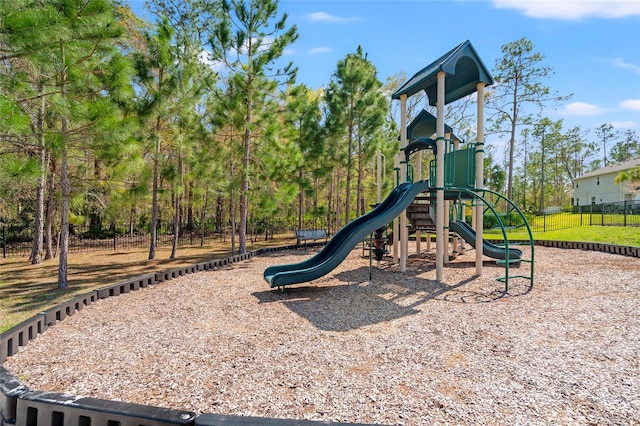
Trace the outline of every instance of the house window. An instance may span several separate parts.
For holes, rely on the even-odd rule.
[[[592,197],[591,202],[591,204],[595,204],[596,202],[596,197]]]
[[[597,185],[601,184],[600,183],[600,180],[598,176],[597,178]]]

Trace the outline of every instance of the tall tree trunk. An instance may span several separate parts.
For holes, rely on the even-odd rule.
[[[48,190],[45,217],[45,237],[46,242],[45,249],[45,260],[53,258],[53,223],[55,196],[56,163],[51,158],[50,152],[47,159],[47,163],[50,163],[50,172],[48,178]]]
[[[512,104],[513,108],[513,115],[511,123],[511,131],[509,145],[509,160],[508,169],[507,192],[507,198],[512,200],[513,190],[513,176],[514,162],[515,140],[516,132],[517,128],[518,110],[518,103],[517,99],[518,93],[518,84],[516,80],[513,96],[513,100]]]
[[[68,279],[67,275],[69,236],[69,213],[70,191],[70,181],[68,171],[68,125],[66,117],[62,117],[62,134],[64,147],[62,152],[61,171],[61,190],[62,194],[61,209],[61,219],[60,242],[59,240],[60,251],[58,275],[58,289],[66,289],[68,286]]]
[[[40,264],[43,260],[44,204],[47,170],[47,154],[45,146],[44,127],[45,126],[46,100],[45,96],[41,96],[36,121],[36,129],[38,141],[38,152],[41,171],[36,192],[36,199],[34,216],[34,230],[31,255],[29,259],[32,264]],[[42,95],[44,89],[39,86],[39,94]]]
[[[131,208],[129,211],[129,232],[130,236],[133,236],[134,234],[135,223],[136,217],[136,208],[135,204],[132,204]],[[132,186],[133,188],[133,183]]]
[[[158,204],[159,178],[160,146],[161,142],[162,120],[161,116],[156,118],[155,133],[155,145],[154,160],[152,196],[152,209],[150,231],[150,245],[148,259],[151,260],[155,258],[157,239]],[[158,92],[161,92],[163,87],[164,75],[164,68],[160,68],[158,78]]]
[[[332,214],[334,209],[333,202],[333,189],[334,185],[333,174],[335,172],[331,172],[328,177],[329,181],[329,187],[327,193],[327,207],[328,205],[326,217],[327,226],[329,234],[333,234],[334,230],[332,218]]]
[[[203,202],[201,211],[200,216],[200,225],[201,231],[200,246],[203,247],[205,243],[206,221],[206,211],[208,206],[207,205],[208,200],[207,193],[206,191],[203,191]]]
[[[352,156],[353,142],[353,123],[350,122],[349,126],[348,135],[348,142],[347,165],[346,185],[345,202],[345,219],[344,223],[345,227],[350,221],[351,201],[351,190],[352,170],[353,160]]]
[[[336,232],[340,228],[341,224],[341,208],[342,204],[340,199],[341,191],[340,192],[341,181],[340,168],[338,167],[336,172],[335,191],[335,203],[336,209],[335,216],[334,221],[335,219],[335,226]]]
[[[362,184],[364,171],[363,173],[364,166],[363,161],[364,156],[363,153],[363,146],[361,141],[361,137],[359,134],[358,139],[358,165],[357,169],[356,200],[356,218],[364,214],[364,206],[362,205],[363,195],[363,189]]]
[[[38,180],[38,184],[36,192],[34,219],[34,233],[32,245],[32,249],[29,260],[30,260],[31,264],[39,264],[43,262],[44,226],[44,204],[46,181],[46,172],[47,168],[46,161],[47,156],[44,148],[41,148],[39,153],[42,170]]]
[[[231,223],[231,254],[232,256],[236,254],[236,215],[235,194],[234,189],[232,184],[230,184],[229,189],[230,204],[229,207],[229,219]],[[233,182],[235,174],[235,169],[233,159],[233,149],[232,145],[233,137],[233,131],[230,136],[229,143],[229,174],[230,182]]]
[[[544,214],[545,188],[545,166],[546,168],[545,159],[546,154],[545,149],[545,136],[544,131],[542,135],[541,146],[541,154],[540,177],[540,186],[539,209],[539,214]]]
[[[523,171],[524,169],[523,178],[523,184],[522,199],[521,204],[522,210],[526,210],[527,206],[526,199],[527,195],[528,177],[528,141],[526,137],[524,139],[524,150]]]
[[[174,190],[173,198],[174,204],[173,231],[172,246],[172,250],[169,259],[175,259],[176,255],[179,237],[179,230],[180,222],[179,224],[180,208],[180,197],[178,193]]]
[[[304,201],[304,190],[302,186],[303,171],[299,169],[298,174],[298,181],[300,182],[298,198],[298,229],[303,229],[304,223],[303,225],[304,207],[303,205]]]
[[[178,154],[178,186],[174,192],[175,196],[175,209],[174,222],[172,251],[169,259],[175,259],[177,250],[178,242],[181,226],[180,215],[181,217],[181,192],[180,188],[183,187],[183,173],[182,162],[181,145]]]
[[[154,158],[152,197],[152,206],[150,230],[150,246],[148,258],[150,260],[155,258],[157,238],[158,203],[159,177],[159,167],[160,145],[160,119],[158,118],[156,126],[157,131]]]
[[[229,210],[231,226],[231,254],[232,256],[236,254],[236,207],[235,194],[232,189],[230,196],[230,203]]]
[[[91,212],[89,216],[89,227],[95,232],[100,232],[103,228],[103,210],[94,205],[91,209]],[[98,158],[94,158],[93,164],[94,166],[94,178],[96,182],[105,182],[107,179],[104,163]],[[93,195],[97,202],[104,207],[104,205],[100,198],[104,196],[104,190],[97,186],[98,190]],[[87,158],[89,153],[87,151]]]
[[[318,229],[317,219],[318,209],[318,190],[319,180],[317,176],[316,175],[314,182],[314,194],[313,207],[314,211],[313,216],[313,225],[315,229]]]
[[[70,182],[68,171],[68,150],[69,138],[68,123],[66,115],[68,111],[64,110],[61,119],[61,132],[63,148],[62,149],[61,174],[61,188],[62,192],[61,215],[60,248],[60,252],[58,274],[58,289],[66,289],[68,286],[68,273],[67,269],[68,263],[69,225]],[[63,103],[66,107],[67,102],[66,71],[63,70],[61,74],[61,96]],[[61,40],[60,44],[61,48],[61,57],[64,62],[65,54],[64,44]]]
[[[187,213],[187,228],[192,231],[195,230],[195,222],[194,203],[193,198],[194,200],[194,182],[190,180],[189,185],[189,189],[187,195],[187,199],[186,203],[187,203],[186,209]]]
[[[222,195],[218,195],[216,199],[215,218],[215,230],[222,233],[224,232],[223,217],[223,197]]]
[[[251,91],[248,89],[247,100],[247,104],[244,139],[244,151],[242,163],[242,179],[241,188],[240,211],[239,247],[239,253],[243,255],[246,251],[247,226],[248,212],[249,171],[251,143],[251,132],[250,128],[252,119],[251,96]]]

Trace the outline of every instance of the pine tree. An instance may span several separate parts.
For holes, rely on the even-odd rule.
[[[365,142],[370,144],[375,138],[379,138],[385,122],[385,115],[389,105],[380,90],[383,84],[378,80],[376,69],[359,46],[355,53],[348,54],[344,60],[339,61],[335,72],[325,94],[327,112],[326,117],[328,135],[338,146],[336,151],[340,153],[346,173],[345,212],[344,224],[348,223],[351,219],[352,181],[355,167],[357,174],[357,191],[360,196],[360,182],[362,178],[362,165],[366,159],[362,158],[365,153]],[[370,157],[375,150],[371,148],[367,153]],[[361,213],[359,207],[355,210]]]
[[[241,167],[239,246],[240,253],[246,252],[247,225],[249,214],[249,187],[252,164],[252,149],[255,142],[252,134],[255,124],[255,111],[268,94],[272,94],[278,84],[287,84],[295,78],[295,70],[290,62],[281,69],[273,70],[274,65],[283,54],[285,48],[298,38],[296,26],[287,27],[287,14],[278,15],[276,0],[223,0],[221,4],[224,17],[221,23],[216,27],[211,46],[215,58],[222,60],[229,66],[238,92],[243,97],[245,105],[242,146],[243,152]]]
[[[51,77],[52,67],[45,63],[41,55],[51,42],[41,37],[44,31],[56,31],[57,25],[50,15],[43,13],[42,8],[29,8],[29,3],[21,2],[0,2],[3,17],[0,21],[0,42],[3,47],[0,56],[5,65],[0,73],[0,80],[4,94],[0,101],[4,105],[2,114],[6,128],[2,139],[26,155],[25,160],[30,161],[34,158],[39,160],[40,175],[35,186],[34,215],[32,250],[29,258],[32,264],[40,264],[43,259],[43,229],[45,188],[47,176],[47,166],[49,155],[45,138],[45,117],[47,110],[47,98],[49,94],[45,92],[45,84]]]
[[[497,84],[489,94],[486,104],[487,110],[492,112],[495,133],[509,133],[508,159],[506,164],[507,172],[507,197],[511,199],[513,195],[513,172],[515,165],[516,135],[520,126],[533,124],[533,116],[549,103],[553,104],[568,99],[568,96],[562,96],[556,93],[552,93],[550,88],[544,84],[544,80],[550,77],[552,73],[552,68],[542,65],[545,55],[534,51],[534,46],[532,42],[524,37],[516,41],[505,44],[501,49],[503,56],[497,60],[494,72],[494,77]],[[527,108],[532,107],[533,111]]]
[[[166,136],[165,132],[171,117],[178,85],[178,58],[176,46],[172,43],[174,32],[167,19],[163,18],[158,22],[154,33],[146,33],[147,52],[136,52],[135,59],[137,79],[141,93],[138,109],[141,125],[145,129],[146,141],[150,143],[152,176],[150,234],[150,243],[148,259],[155,259],[157,240],[160,180],[163,140]]]
[[[595,132],[597,137],[600,141],[602,147],[603,165],[605,167],[609,165],[609,160],[607,156],[607,147],[611,144],[612,140],[617,137],[617,133],[614,129],[613,125],[609,123],[604,123],[596,128]]]
[[[322,134],[323,130],[321,124],[322,112],[320,108],[320,94],[311,90],[304,85],[298,85],[290,88],[287,94],[285,109],[287,123],[291,132],[290,138],[297,147],[297,153],[292,157],[296,163],[294,176],[292,176],[298,187],[298,212],[297,225],[298,229],[304,229],[305,203],[305,194],[314,194],[317,201],[317,194],[310,179],[317,177],[317,167],[325,150],[325,139]]]
[[[118,123],[113,121],[114,116],[118,118],[117,105],[103,93],[110,92],[114,99],[121,99],[128,94],[128,69],[126,63],[116,49],[115,42],[122,34],[121,29],[116,23],[113,8],[109,0],[72,0],[56,3],[55,7],[61,21],[65,23],[65,31],[56,38],[57,49],[51,49],[57,69],[57,86],[60,92],[59,99],[59,108],[56,112],[59,123],[59,144],[61,191],[60,252],[58,276],[58,288],[68,287],[67,270],[69,231],[69,204],[71,196],[71,182],[69,174],[69,152],[74,143],[86,138],[97,137],[101,134],[110,133],[111,139],[117,139]]]
[[[640,139],[637,133],[632,130],[626,130],[619,136],[623,137],[611,148],[610,153],[611,159],[617,163],[627,161],[640,156]]]
[[[18,63],[22,69],[29,69],[29,73],[19,72],[15,81],[35,94],[31,100],[37,100],[32,128],[43,174],[39,180],[36,202],[36,231],[32,253],[32,262],[41,259],[41,247],[42,217],[44,198],[45,175],[49,158],[59,163],[61,191],[60,230],[60,256],[58,278],[58,287],[67,287],[67,266],[69,227],[69,203],[72,190],[69,172],[69,152],[78,141],[91,141],[108,127],[114,132],[113,119],[118,105],[112,101],[126,97],[128,82],[126,62],[115,48],[115,41],[122,33],[115,20],[111,2],[104,0],[53,0],[45,2],[26,0],[13,4],[12,9],[3,3],[4,18],[2,22],[3,45],[7,47],[3,60]],[[110,135],[117,140],[118,131]],[[45,127],[45,112],[49,118]]]

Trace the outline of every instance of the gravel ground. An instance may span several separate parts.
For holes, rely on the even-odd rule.
[[[505,270],[486,260],[483,277],[475,277],[474,250],[455,259],[445,271],[443,283],[435,281],[433,254],[411,255],[406,274],[384,260],[369,281],[369,262],[357,249],[332,273],[311,283],[289,287],[284,294],[270,289],[261,276],[268,265],[297,262],[313,253],[309,251],[273,253],[217,270],[190,275],[116,297],[101,300],[57,324],[3,364],[29,388],[209,413],[389,424],[640,424],[640,259],[596,252],[536,247],[535,283],[532,289],[526,280],[512,280],[509,292],[496,280]]]

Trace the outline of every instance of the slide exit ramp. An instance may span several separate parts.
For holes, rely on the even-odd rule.
[[[427,179],[415,183],[407,182],[403,183],[394,189],[385,200],[368,213],[355,219],[337,232],[329,242],[314,256],[304,261],[293,264],[270,266],[264,272],[264,278],[272,288],[311,281],[325,275],[334,269],[342,262],[358,243],[362,241],[366,236],[380,227],[387,224],[402,213],[418,194],[427,190],[429,186]]]
[[[483,239],[483,254],[489,257],[500,260],[506,260],[507,258],[512,261],[517,260],[517,261],[521,260],[523,253],[521,249],[510,247],[506,249]],[[473,247],[475,247],[476,241],[476,233],[470,225],[462,221],[450,221],[449,226],[450,230],[455,232]]]

